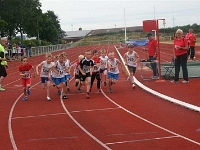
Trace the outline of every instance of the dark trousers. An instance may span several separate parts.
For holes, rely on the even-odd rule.
[[[184,55],[176,56],[175,63],[175,76],[174,80],[176,81],[180,80],[179,79],[180,66],[182,66],[183,79],[187,81],[188,81],[188,76],[187,63],[187,59],[188,55],[186,54],[182,54]]]
[[[92,88],[95,78],[97,79],[97,88],[100,89],[100,81],[101,83],[100,74],[99,72],[92,74],[91,81],[91,88]]]
[[[195,46],[190,46],[188,50],[188,56],[191,58],[189,59],[193,59],[195,55]]]
[[[157,63],[151,63],[151,65],[153,72],[153,76],[158,76],[158,72]],[[149,56],[149,61],[153,61],[157,59],[156,58],[152,56]]]

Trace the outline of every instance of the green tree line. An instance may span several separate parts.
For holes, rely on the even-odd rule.
[[[61,28],[58,16],[52,11],[50,10],[44,13],[43,12],[42,13],[40,0],[0,0],[0,33],[1,37],[9,37],[9,39],[12,39],[12,37],[15,37],[17,33],[21,33],[21,39],[23,39],[23,34],[27,34],[29,38],[30,37],[37,37],[38,40],[42,40],[47,41],[53,43],[53,44],[58,42],[65,34],[65,33]]]

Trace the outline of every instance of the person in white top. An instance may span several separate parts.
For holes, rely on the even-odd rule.
[[[64,51],[63,54],[65,57],[65,63],[66,69],[64,74],[65,76],[66,82],[65,82],[68,94],[69,92],[70,94],[70,74],[71,66],[69,58],[68,60],[66,54]]]
[[[54,68],[55,70],[52,76],[54,79],[54,84],[55,82],[57,89],[58,87],[58,94],[61,95],[61,90],[62,92],[62,97],[63,99],[67,99],[66,92],[66,86],[65,82],[66,80],[65,75],[65,71],[69,69],[68,68],[65,63],[65,57],[62,52],[59,56],[59,59],[55,64]]]
[[[125,65],[128,67],[130,74],[129,78],[132,84],[132,88],[135,88],[134,79],[134,75],[136,71],[137,63],[139,59],[139,55],[134,51],[134,46],[133,44],[129,44],[128,47],[128,52],[125,53],[124,56]]]
[[[110,52],[108,55],[109,58],[108,63],[108,78],[109,80],[108,84],[109,88],[109,92],[112,93],[112,84],[116,84],[115,83],[118,79],[119,75],[119,71],[118,64],[122,65],[121,64],[121,63],[118,59],[114,57],[114,52]]]
[[[74,67],[74,71],[75,83],[76,88],[77,86],[77,90],[80,94],[82,92],[81,88],[82,84],[80,79],[79,70],[78,66],[80,65],[80,61],[84,58],[84,55],[79,55],[78,57],[78,61],[73,64],[72,63],[72,67]]]
[[[107,78],[107,68],[108,56],[106,55],[106,51],[107,50],[103,49],[99,52],[101,52],[100,61],[100,76],[101,80],[105,81],[104,82],[104,86],[108,85],[107,84],[106,80]]]
[[[49,101],[51,100],[50,95],[50,86],[51,82],[50,84],[51,77],[50,73],[54,65],[55,64],[51,61],[53,61],[53,57],[51,53],[47,53],[46,56],[46,60],[41,62],[41,63],[36,66],[36,72],[38,76],[39,74],[39,67],[41,67],[40,75],[41,79],[41,82],[44,89],[46,85],[47,88],[47,100]]]

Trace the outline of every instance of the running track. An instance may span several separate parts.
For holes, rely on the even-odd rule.
[[[85,87],[83,87],[83,93],[77,93],[74,84],[74,80],[72,77],[71,86],[71,93],[67,95],[69,99],[64,101],[58,96],[55,88],[51,87],[51,95],[52,101],[46,101],[46,91],[41,88],[39,77],[32,79],[32,84],[31,95],[27,102],[22,101],[22,91],[20,86],[20,82],[18,68],[20,62],[10,62],[8,72],[9,76],[4,80],[4,84],[7,91],[0,93],[0,102],[1,122],[0,135],[1,139],[0,144],[0,149],[5,150],[67,150],[93,150],[108,149],[123,150],[121,149],[131,150],[135,149],[140,150],[200,150],[200,117],[199,113],[190,110],[179,106],[156,97],[137,87],[133,90],[125,74],[121,72],[119,81],[113,86],[113,93],[108,93],[108,88],[102,85],[102,93],[97,93],[95,83],[92,90],[90,99],[85,99]],[[199,98],[200,96],[198,88],[199,87],[200,79],[190,79],[190,84],[171,84],[168,80],[164,83],[156,83],[155,80],[140,81],[145,85],[164,94],[195,105],[200,106]],[[69,59],[74,63],[77,59],[78,55],[83,53],[86,49],[99,49],[104,48],[110,51],[115,51],[114,45],[97,45],[99,46],[81,47],[77,47],[65,50]],[[162,61],[170,61],[172,56],[171,50],[171,45],[161,45],[162,49],[161,55]],[[34,65],[39,64],[44,59],[44,55],[30,58],[30,62]],[[141,58],[146,58],[146,55],[142,48],[135,48]],[[137,68],[136,78],[140,79],[140,67]],[[120,49],[120,53],[124,54],[128,49]],[[200,58],[197,52],[197,59]]]

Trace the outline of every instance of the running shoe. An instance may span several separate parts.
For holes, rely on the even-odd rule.
[[[77,90],[80,94],[82,91],[81,89],[77,89]]]
[[[135,88],[135,84],[133,82],[132,87],[134,90]]]
[[[24,96],[23,101],[27,101],[27,99],[29,98],[25,97]]]
[[[99,88],[98,93],[101,93],[101,89],[100,90]]]
[[[7,90],[1,87],[0,90],[0,91],[4,91]]]
[[[46,101],[51,101],[51,98],[49,97],[45,98],[48,100]]]
[[[90,98],[89,93],[87,93],[86,96],[86,98]]]
[[[189,81],[183,80],[182,83],[184,84],[189,83]]]
[[[172,81],[169,82],[173,83],[178,83],[178,81],[172,80]]]
[[[109,92],[110,93],[112,93],[112,89],[110,87]]]
[[[64,99],[68,99],[66,95],[63,95],[62,98]]]

